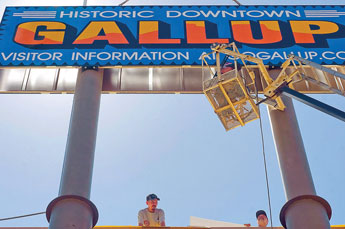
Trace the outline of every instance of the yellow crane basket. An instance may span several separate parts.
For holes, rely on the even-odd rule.
[[[253,100],[247,93],[246,88],[240,75],[240,72],[236,69],[234,69],[221,74],[218,76],[203,82],[203,91],[206,96],[211,104],[215,112],[218,116],[226,130],[227,131],[234,128],[238,126],[243,126],[247,123],[254,120],[259,118],[259,114],[258,109]]]

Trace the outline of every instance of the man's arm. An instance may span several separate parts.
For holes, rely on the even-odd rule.
[[[140,210],[138,213],[138,226],[143,226],[143,212]]]
[[[150,226],[150,224],[148,220],[146,219],[145,221],[145,214],[144,210],[140,210],[138,213],[138,226]]]
[[[160,220],[160,226],[166,226],[165,221],[165,214],[163,210],[161,209],[159,218]]]

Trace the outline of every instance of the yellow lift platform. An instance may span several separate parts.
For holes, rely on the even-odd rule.
[[[303,66],[307,65],[320,71],[326,72],[340,78],[345,79],[345,75],[299,57],[292,55],[281,65],[279,75],[273,80],[267,69],[268,67],[264,65],[263,60],[252,56],[241,54],[234,43],[229,44],[215,44],[211,46],[212,52],[206,54],[202,56],[202,67],[208,69],[213,78],[203,82],[203,91],[226,130],[227,131],[236,127],[242,126],[251,121],[258,119],[260,115],[258,105],[263,102],[272,107],[279,110],[284,110],[285,106],[280,96],[283,92],[288,93],[290,97],[296,98],[313,107],[345,121],[345,113],[313,99],[303,95],[293,90],[287,91],[291,84],[299,81],[306,80],[333,92],[344,96],[345,93],[337,89],[333,88],[319,80],[307,76],[307,72]],[[258,69],[265,82],[263,82],[264,88],[263,93],[266,98],[263,99],[258,96],[258,91],[256,85],[256,80],[253,66]],[[221,62],[220,57],[221,53],[226,55],[226,59],[230,57],[233,61],[232,67],[227,67]],[[207,57],[216,53],[216,68],[207,64]],[[245,70],[250,77],[242,76]],[[291,66],[293,67],[291,72]]]

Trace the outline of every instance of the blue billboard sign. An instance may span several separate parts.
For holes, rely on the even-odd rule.
[[[291,53],[321,64],[333,64],[342,65],[345,60],[345,6],[123,6],[90,6],[86,7],[7,7],[0,26],[0,66],[149,66],[153,65],[164,66],[201,65],[201,56],[210,51],[210,45],[214,43],[226,43],[235,42],[241,53],[261,58],[268,65],[280,65],[287,57]],[[208,62],[215,63],[215,57],[211,56]]]

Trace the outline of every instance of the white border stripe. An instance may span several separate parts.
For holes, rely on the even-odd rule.
[[[47,13],[43,12],[41,13],[13,13],[16,14],[28,14],[32,15],[41,14],[57,14],[55,13]]]
[[[25,14],[21,15],[12,15],[15,16],[57,16],[55,15],[49,15],[43,14],[37,15],[39,14],[36,15]]]
[[[315,15],[316,16],[336,16],[345,15],[345,14],[307,14],[305,15],[311,16]]]
[[[325,17],[340,17],[338,16],[307,16],[307,15],[305,16],[309,18],[314,17],[320,17],[318,18]]]
[[[46,16],[24,16],[21,18],[54,18],[56,17]]]
[[[23,11],[23,13],[55,13],[58,11]]]
[[[337,12],[337,10],[303,10],[306,12]]]

